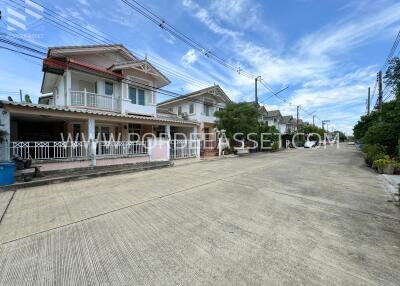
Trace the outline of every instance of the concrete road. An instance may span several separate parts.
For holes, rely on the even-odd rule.
[[[353,147],[342,146],[342,149],[297,150],[204,162],[164,169],[46,186],[17,191],[0,225],[0,285],[400,285],[400,208],[388,201],[389,197],[382,188],[379,176],[364,166],[361,156]],[[0,196],[0,212],[2,212],[11,196],[11,192],[2,192]]]

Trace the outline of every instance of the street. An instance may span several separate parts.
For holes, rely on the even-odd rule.
[[[325,149],[302,149],[178,165],[171,168],[78,181],[20,190],[16,192],[0,225],[0,285],[323,285],[398,285],[400,280],[400,211],[383,188],[379,175],[366,167],[361,154],[354,147],[343,144],[339,150],[332,146]],[[0,191],[0,216],[5,209],[13,193]]]

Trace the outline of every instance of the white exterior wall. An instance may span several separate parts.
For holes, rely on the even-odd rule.
[[[217,105],[222,108],[226,108],[226,104],[223,102],[219,102],[212,98],[207,96],[198,96],[200,97],[190,99],[192,101],[182,101],[163,106],[165,109],[172,108],[172,112],[178,115],[178,108],[181,107],[182,109],[182,114],[185,113],[188,115],[188,119],[194,121],[201,123],[215,123],[216,117],[213,115],[217,108],[216,104]],[[206,116],[204,113],[204,105],[202,102],[205,98],[207,102],[212,102],[213,104],[210,111],[210,116]],[[192,103],[194,106],[194,112],[190,115],[190,106]]]
[[[121,83],[122,93],[122,113],[128,113],[145,115],[156,116],[156,92],[146,89],[140,87],[134,84],[134,82],[141,82],[148,86],[155,86],[154,80],[152,81],[131,76],[132,82],[130,83]],[[129,98],[129,86],[139,89],[144,89],[145,105],[133,104]]]
[[[151,116],[156,116],[156,105],[157,97],[156,92],[145,90],[145,105],[134,104],[133,105],[129,99],[128,84],[106,78],[99,75],[75,70],[67,69],[64,73],[64,75],[59,77],[53,89],[53,93],[55,96],[54,104],[60,106],[71,106],[71,98],[70,91],[83,91],[83,89],[79,87],[79,81],[83,80],[96,83],[97,94],[101,95],[105,95],[105,81],[113,82],[114,86],[114,98],[118,100],[121,106],[121,113],[126,114],[135,114]],[[104,52],[106,53],[92,54],[84,54],[70,56],[75,60],[88,64],[108,69],[113,64],[127,61],[127,58],[122,57],[118,52]],[[131,76],[134,81],[142,82],[146,85],[155,86],[155,82],[153,77],[140,71],[135,71],[127,70],[125,76]],[[133,82],[131,86],[135,86]]]

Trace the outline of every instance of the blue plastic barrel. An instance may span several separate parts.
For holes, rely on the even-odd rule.
[[[0,186],[2,186],[14,184],[15,180],[14,174],[15,176],[15,171],[16,167],[14,163],[0,163]]]

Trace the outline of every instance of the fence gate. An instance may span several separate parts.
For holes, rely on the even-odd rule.
[[[200,148],[200,140],[170,140],[170,159],[174,159],[189,158],[197,157],[199,156]]]

